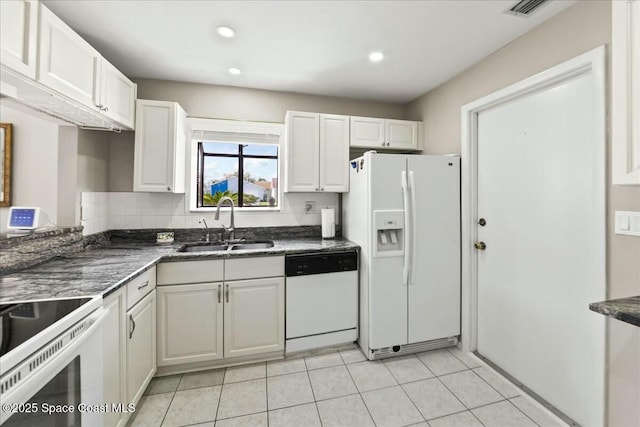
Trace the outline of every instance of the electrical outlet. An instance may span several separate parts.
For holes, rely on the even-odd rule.
[[[316,201],[305,201],[305,214],[309,214],[317,212],[316,207]]]

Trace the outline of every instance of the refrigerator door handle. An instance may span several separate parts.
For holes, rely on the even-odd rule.
[[[404,208],[404,239],[405,245],[404,249],[403,270],[403,286],[408,286],[409,276],[409,265],[410,251],[411,247],[410,242],[412,240],[409,217],[409,191],[406,171],[402,171],[402,184]]]
[[[416,202],[415,198],[416,190],[413,171],[409,171],[409,190],[411,195],[410,204],[411,207],[410,212],[411,231],[414,233],[414,229],[416,213]],[[414,257],[416,252],[416,239],[412,235],[411,242],[411,247],[409,263],[409,268],[408,285],[412,284],[413,280],[414,261]]]

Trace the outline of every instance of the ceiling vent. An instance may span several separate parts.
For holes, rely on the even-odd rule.
[[[539,9],[539,8],[550,0],[521,0],[505,12],[506,13],[518,16],[527,17],[529,16]]]

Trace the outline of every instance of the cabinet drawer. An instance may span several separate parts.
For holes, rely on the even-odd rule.
[[[135,278],[127,284],[127,310],[134,306],[138,301],[156,287],[156,267],[153,267],[139,276]]]
[[[223,280],[224,264],[224,260],[200,260],[196,261],[170,262],[158,264],[158,270],[157,281],[159,285],[214,282]]]
[[[284,276],[284,256],[276,256],[274,257],[261,257],[249,258],[227,259],[225,262],[225,272],[224,277],[225,281],[258,278]]]

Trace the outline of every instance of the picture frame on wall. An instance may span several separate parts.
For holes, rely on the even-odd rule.
[[[12,124],[8,123],[0,123],[0,176],[2,180],[0,188],[0,207],[6,207],[10,206],[11,200],[10,201],[11,189],[11,164],[12,142]]]

